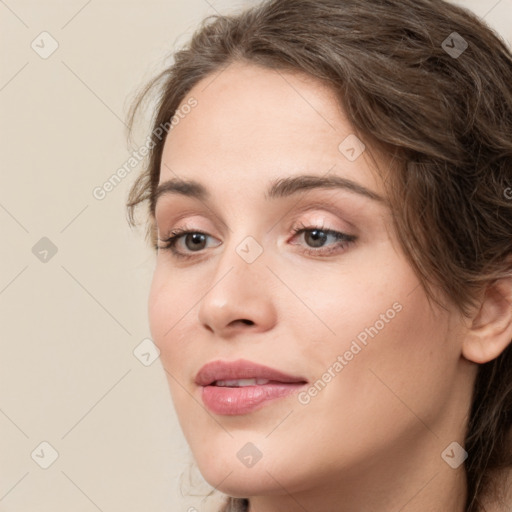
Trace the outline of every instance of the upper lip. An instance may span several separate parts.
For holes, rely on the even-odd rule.
[[[207,363],[198,372],[195,379],[195,383],[201,386],[207,386],[219,380],[233,380],[258,378],[287,383],[303,383],[308,382],[304,378],[297,376],[293,376],[272,368],[247,360],[240,359],[232,362],[218,360]]]

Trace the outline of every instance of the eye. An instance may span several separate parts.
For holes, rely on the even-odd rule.
[[[304,234],[304,239],[311,248],[304,250],[305,254],[325,256],[340,252],[344,250],[358,238],[356,236],[318,226],[306,226],[302,224],[298,227],[297,227],[292,230],[296,237],[299,235]],[[324,246],[329,237],[333,238],[335,243],[325,247]]]
[[[170,236],[163,240],[161,240],[164,244],[155,248],[162,250],[170,251],[172,255],[178,258],[187,259],[195,256],[186,254],[176,248],[176,247],[182,238],[186,249],[192,252],[197,252],[202,251],[205,247],[205,241],[209,235],[200,231],[191,230],[184,228],[172,230]]]
[[[304,249],[303,252],[309,255],[326,256],[343,251],[358,238],[356,236],[318,226],[306,226],[303,224],[291,230],[295,239],[300,235],[304,234],[304,239],[309,248]],[[206,233],[200,231],[182,228],[171,231],[170,237],[160,240],[164,244],[156,247],[159,250],[170,251],[173,256],[180,259],[189,259],[195,257],[194,252],[199,253],[205,249],[207,240],[211,236]],[[185,246],[185,251],[178,249],[179,241]],[[333,239],[334,243],[324,246],[330,237]],[[291,245],[300,245],[294,243]]]

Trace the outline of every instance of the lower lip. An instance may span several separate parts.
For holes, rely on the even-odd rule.
[[[271,383],[263,385],[246,386],[240,387],[204,386],[202,392],[202,399],[207,408],[215,414],[224,415],[240,415],[248,413],[258,409],[269,403],[270,401],[287,396],[296,392],[306,385],[303,383]]]

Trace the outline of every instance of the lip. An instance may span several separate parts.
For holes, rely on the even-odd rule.
[[[203,366],[196,376],[195,383],[202,388],[201,398],[205,406],[214,413],[222,415],[235,415],[246,414],[261,408],[269,402],[296,392],[307,384],[307,380],[300,376],[294,376],[264,365],[243,359],[233,361],[213,361]],[[265,379],[271,382],[263,384],[238,387],[218,386],[214,385],[214,381],[223,380],[256,379],[256,378]]]
[[[201,386],[207,386],[218,380],[230,380],[259,378],[266,379],[283,383],[291,383],[306,382],[306,379],[300,376],[293,376],[267,366],[243,359],[229,362],[218,360],[208,363],[202,367],[196,376],[195,383]]]

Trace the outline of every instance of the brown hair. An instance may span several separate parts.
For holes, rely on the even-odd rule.
[[[473,13],[439,0],[271,0],[236,15],[207,17],[186,47],[175,53],[175,62],[147,85],[130,111],[130,126],[148,91],[161,87],[153,124],[154,130],[168,122],[192,88],[201,79],[219,72],[234,61],[244,61],[269,68],[300,71],[316,77],[332,87],[355,130],[389,153],[396,163],[385,182],[394,217],[395,228],[404,251],[427,291],[435,283],[466,314],[484,285],[511,274],[512,234],[512,201],[506,191],[512,186],[512,55],[501,39]],[[468,493],[466,512],[478,512],[483,494],[490,489],[494,471],[512,466],[512,451],[508,437],[512,423],[512,351],[511,344],[497,359],[479,366],[465,440]],[[155,246],[154,195],[158,183],[164,140],[159,140],[149,154],[147,169],[135,181],[127,202],[130,225],[134,225],[133,208],[149,200],[149,221],[146,234]],[[248,501],[229,498],[224,510],[245,510]]]

